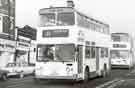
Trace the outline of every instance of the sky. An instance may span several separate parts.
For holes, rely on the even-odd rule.
[[[73,0],[75,3],[75,8],[81,12],[87,14],[87,15],[96,19],[104,22],[110,25],[110,28],[111,32],[123,32],[134,33],[135,31],[135,0]],[[62,6],[66,5],[66,0],[16,0],[16,25],[22,27],[25,25],[29,25],[36,28],[38,24],[38,13],[39,9],[44,8],[51,6],[56,6],[60,5]]]

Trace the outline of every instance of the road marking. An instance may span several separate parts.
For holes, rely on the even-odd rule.
[[[109,81],[96,87],[97,88],[102,88],[111,84],[115,82],[119,81],[119,79],[115,79],[111,81]]]
[[[22,84],[22,83],[32,81],[30,80],[23,80],[23,81],[11,82],[5,85],[11,85]]]
[[[107,87],[108,88],[113,88],[117,86],[123,84],[121,83],[125,82],[125,80],[122,80],[118,81]]]
[[[17,80],[15,81],[21,80],[25,80],[30,79],[35,77],[29,76],[29,77],[19,78],[10,78],[9,82],[10,81],[12,80],[14,81]]]
[[[22,79],[14,80],[9,80],[8,84],[13,84],[22,83],[27,81],[27,82],[32,80],[32,78],[26,78]]]
[[[18,84],[14,85],[8,86],[5,88],[16,88],[26,85],[24,84]]]
[[[5,88],[20,88],[21,86],[25,86],[25,82],[29,82],[33,80],[32,77],[26,77],[28,78],[18,79],[12,79],[8,81],[6,82],[8,83],[3,84],[7,87]]]

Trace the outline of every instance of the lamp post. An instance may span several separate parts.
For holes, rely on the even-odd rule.
[[[14,31],[15,29],[15,49],[14,60],[16,63],[17,57],[17,45],[18,33],[18,27],[15,27]]]
[[[11,10],[10,7],[10,0],[6,0],[8,1],[8,29],[9,39],[10,37],[10,27],[11,25],[10,20],[11,22],[10,17],[11,17],[10,10]]]

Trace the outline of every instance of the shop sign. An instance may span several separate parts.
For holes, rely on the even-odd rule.
[[[29,38],[21,36],[18,36],[17,45],[17,49],[22,50],[28,50],[30,47],[30,43],[31,45],[30,41],[31,42]]]
[[[30,43],[21,42],[17,42],[17,49],[22,50],[28,50],[30,47]]]
[[[0,50],[3,51],[14,52],[15,50],[15,41],[8,40],[2,39],[0,39]]]

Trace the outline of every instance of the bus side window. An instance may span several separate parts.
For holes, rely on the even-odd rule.
[[[89,58],[95,58],[95,47],[92,46],[91,49],[91,57]]]
[[[104,58],[105,56],[105,50],[102,46],[101,48],[101,58]]]
[[[101,58],[105,58],[108,57],[109,52],[108,49],[109,48],[106,48],[102,47],[101,50]]]
[[[36,52],[36,48],[35,47],[33,51]]]
[[[83,46],[79,45],[81,46],[78,45],[76,49],[76,57],[78,64],[78,72],[81,73],[83,72],[83,67],[82,69],[83,65],[82,67],[83,63]]]
[[[108,48],[105,48],[105,57],[108,57],[109,53],[109,52]]]
[[[85,58],[90,58],[90,46],[86,46],[85,49]]]

